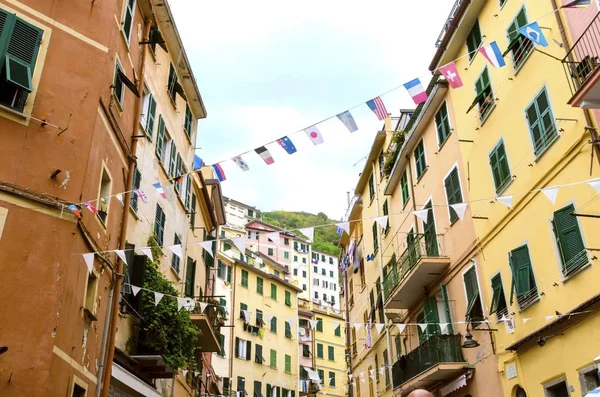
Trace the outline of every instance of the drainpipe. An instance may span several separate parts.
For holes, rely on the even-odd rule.
[[[390,330],[390,326],[386,322],[386,331],[387,353],[387,359],[388,365],[392,365],[392,348]],[[380,273],[383,278],[384,265],[383,262],[383,246],[381,232],[377,233],[378,247],[379,254],[378,254],[380,266]],[[375,194],[375,202],[377,209],[377,217],[381,216],[381,209],[379,201],[379,186],[376,187]],[[373,177],[376,175],[375,162],[372,162],[372,173]],[[386,368],[386,371],[389,371],[389,379],[392,380],[393,376],[391,368]],[[381,294],[383,294],[383,281],[381,278],[380,285]],[[381,298],[383,303],[383,295]],[[413,204],[414,206],[414,199]],[[378,227],[379,230],[379,224]]]
[[[119,305],[121,290],[121,285],[120,281],[123,273],[123,262],[118,259],[116,268],[117,278],[111,289],[109,300],[110,300],[110,305],[107,311],[107,321],[105,323],[105,330],[103,338],[101,354],[101,367],[99,368],[98,379],[96,389],[96,397],[108,397],[108,393],[111,376],[112,364],[114,356],[116,332],[119,310]],[[119,242],[119,248],[123,248],[125,244],[129,217],[128,214],[128,208],[131,196],[131,191],[133,180],[133,174],[136,162],[135,156],[137,143],[137,138],[131,138],[131,150],[132,156],[129,161],[129,167],[126,184],[126,192],[124,198],[125,207],[123,212]],[[143,101],[143,95],[136,99],[134,119],[132,129],[132,136],[134,135],[140,120]],[[142,94],[144,85],[145,68],[147,53],[146,48],[142,47],[141,67],[140,76],[138,83],[138,91]],[[151,25],[151,19],[146,19],[144,29],[144,33],[143,37],[148,39]]]
[[[418,218],[414,213],[415,209],[416,211],[416,205],[414,191],[414,187],[412,183],[412,170],[410,161],[410,157],[407,153],[406,157],[407,161],[408,178],[408,182],[412,199],[412,204],[413,214],[415,225],[415,234],[419,234]]]
[[[598,131],[593,126],[593,120],[590,109],[580,108],[583,110],[587,125],[585,129],[589,131],[591,137],[593,150],[595,150],[597,160],[600,164],[600,145],[598,135]],[[574,62],[574,58],[570,52],[569,43],[565,31],[565,27],[563,22],[558,12],[554,13],[560,31],[561,39],[565,46],[568,53],[569,61]],[[551,0],[552,6],[555,10],[559,8],[557,4],[556,0]]]

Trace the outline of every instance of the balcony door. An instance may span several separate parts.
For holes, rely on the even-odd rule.
[[[435,257],[439,256],[439,252],[437,242],[437,235],[434,218],[434,213],[431,201],[430,201],[425,205],[424,209],[430,209],[427,214],[427,222],[423,222],[423,226],[425,243],[425,248],[427,256],[431,257]]]

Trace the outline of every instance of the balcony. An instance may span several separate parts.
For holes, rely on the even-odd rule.
[[[468,370],[470,367],[463,357],[461,347],[461,334],[456,335],[437,335],[433,336],[405,356],[402,356],[394,365],[392,371],[394,389],[401,387],[401,395],[404,396],[416,389],[427,389],[435,384],[452,380]]]
[[[418,300],[422,297],[423,290],[444,272],[450,264],[450,258],[443,254],[439,235],[427,234],[417,234],[400,257],[393,265],[391,269],[384,279],[383,284],[385,300],[384,307],[388,309],[409,309]]]
[[[562,61],[566,76],[571,90],[572,96],[568,102],[571,106],[576,107],[596,109],[600,109],[600,39],[600,12],[593,19]]]
[[[220,352],[220,343],[213,327],[216,326],[217,320],[217,314],[215,306],[210,306],[205,309],[207,314],[201,314],[199,306],[190,312],[190,317],[193,324],[199,329],[200,333],[197,345],[200,352]]]

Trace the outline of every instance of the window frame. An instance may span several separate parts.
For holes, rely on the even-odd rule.
[[[124,9],[122,18],[121,23],[121,31],[126,42],[129,47],[130,44],[132,31],[133,31],[135,16],[135,11],[137,4],[137,0],[124,0]],[[131,12],[131,18],[128,35],[125,31],[125,26],[127,14],[129,12]]]
[[[511,306],[513,302],[513,293],[514,293],[520,312],[528,308],[540,299],[539,290],[539,286],[535,274],[533,262],[529,248],[529,244],[526,242],[519,245],[508,252],[508,257],[509,267],[511,271],[511,289],[509,293],[510,298],[509,303]],[[529,267],[530,271],[531,283],[535,285],[535,297],[533,296],[527,296],[534,288],[530,288],[528,292],[523,293],[519,296],[517,292],[518,284],[518,279],[515,275],[515,267],[513,267],[512,257],[513,253],[520,249],[526,249],[528,254]],[[524,301],[519,301],[520,297],[525,297]]]
[[[590,262],[588,255],[587,256],[586,244],[580,223],[578,217],[570,215],[573,219],[574,225],[578,234],[577,236],[581,245],[580,252],[568,260],[571,261],[578,255],[583,254],[583,257],[577,262],[569,268],[565,259],[565,254],[562,240],[559,229],[556,219],[557,214],[565,212],[575,213],[575,206],[572,202],[553,212],[553,215],[551,221],[551,227],[554,238],[555,247],[557,248],[561,274],[564,279],[568,278],[574,275],[587,266]]]
[[[461,277],[465,296],[465,301],[467,304],[465,315],[466,322],[471,322],[477,324],[485,319],[485,305],[482,294],[482,289],[480,284],[478,270],[475,262],[466,269],[461,273]],[[479,306],[480,304],[482,318],[475,318],[471,317],[469,313],[472,311],[476,302],[470,303],[465,276],[471,272],[473,272],[475,279],[475,284],[477,288],[476,296],[473,298],[479,300]]]
[[[478,50],[481,45],[483,41],[483,36],[481,31],[481,27],[479,23],[479,19],[477,19],[471,28],[467,36],[466,41],[467,51],[469,63],[473,61],[478,52]],[[471,49],[469,47],[470,43],[469,42],[471,39],[475,29],[476,26],[478,28],[477,29],[479,37],[478,41],[479,41],[475,48]],[[475,45],[475,42],[472,43]]]
[[[500,272],[499,272],[492,276],[490,280],[491,294],[491,298],[489,315],[496,314],[498,321],[502,318],[498,315],[501,313],[504,314],[503,309],[507,312],[509,307],[504,288],[502,276]],[[504,303],[504,309],[500,308],[500,303],[503,299]]]
[[[403,208],[405,208],[408,203],[410,200],[410,191],[408,183],[408,169],[405,168],[402,176],[400,180],[401,185],[402,199]]]
[[[506,146],[504,143],[504,138],[501,138],[496,144],[493,148],[488,154],[488,163],[490,167],[490,172],[491,172],[496,194],[500,194],[506,190],[512,181],[512,174],[507,152],[506,150]],[[494,167],[492,163],[492,154],[498,159],[498,150],[503,147],[504,153],[504,159],[506,162],[506,166],[508,169],[508,174],[505,180],[502,181],[498,186],[494,172]],[[497,166],[501,169],[500,159]]]
[[[245,269],[241,269],[241,286],[247,288],[249,287],[249,272]]]
[[[115,56],[115,63],[113,83],[113,95],[117,101],[120,110],[122,111],[124,107],[125,91],[126,87],[124,83],[119,76],[119,70],[123,73],[125,73],[122,65],[118,56]],[[118,81],[120,84],[120,93],[121,94],[117,95],[117,85]],[[128,1],[130,0],[125,0]]]
[[[475,91],[475,97],[473,102],[469,111],[470,111],[475,104],[477,104],[480,122],[483,124],[487,119],[492,112],[495,107],[495,95],[493,87],[491,80],[491,76],[488,65],[486,65],[475,81],[474,85]],[[481,97],[485,105],[485,101],[488,97],[492,99],[490,99],[489,106],[485,108],[482,113],[483,107],[480,100],[477,99]],[[481,91],[478,90],[478,86],[480,83],[480,81],[483,86],[483,79],[482,79],[485,74],[487,76],[488,84],[482,87]],[[489,87],[489,93],[484,96],[485,92]]]
[[[522,5],[514,15],[505,31],[507,42],[507,50],[503,53],[503,57],[509,48],[512,58],[513,69],[516,73],[522,68],[534,50],[535,46],[530,40],[519,32],[518,29],[522,28],[530,23],[527,13],[527,9],[525,5]],[[517,19],[521,13],[524,12],[525,24],[521,26],[516,27],[516,31],[513,25],[517,26]],[[515,51],[516,49],[520,50],[529,47],[526,51],[527,52],[520,55],[519,64],[515,60]],[[518,41],[523,44],[514,45],[513,42]],[[516,33],[512,39],[510,33],[515,32]]]
[[[451,168],[449,172],[445,175],[443,180],[446,202],[448,206],[448,213],[450,225],[454,224],[459,218],[457,212],[449,205],[464,203],[464,199],[460,175],[460,172],[458,168],[458,163],[455,163]],[[448,189],[447,182],[453,175],[454,171],[456,171],[456,176],[458,183],[458,192],[460,195],[460,202],[450,202],[450,198],[448,195]],[[453,190],[453,196],[457,194],[457,192]],[[456,188],[455,186],[452,187]]]
[[[554,117],[555,113],[552,106],[547,86],[545,84],[534,96],[534,97],[526,106],[524,112],[525,123],[528,129],[533,152],[536,161],[545,153],[560,136],[560,132],[556,124]],[[540,120],[540,117],[543,122],[543,116],[539,113],[539,109],[537,109],[537,104],[538,98],[543,94],[545,94],[548,105],[548,109],[551,117],[554,134],[545,136],[542,140],[545,141],[544,145],[536,149],[536,145],[528,115],[528,110],[533,106],[535,107],[538,118],[538,124]]]
[[[417,180],[417,183],[421,179],[427,170],[428,169],[426,152],[423,138],[422,137],[416,145],[413,151],[413,155]],[[417,151],[418,153],[419,148],[422,148],[422,157],[423,161],[422,168],[421,170],[419,166],[421,155],[417,156]]]
[[[446,142],[452,133],[452,126],[450,122],[450,117],[446,100],[438,108],[434,117],[434,121],[436,129],[436,133],[438,145],[439,150]],[[441,121],[438,121],[438,117],[443,111],[445,112],[445,116],[440,117]],[[441,132],[443,136],[439,136]]]
[[[264,293],[264,279],[260,277],[257,276],[256,281],[256,293],[260,295],[263,295]]]

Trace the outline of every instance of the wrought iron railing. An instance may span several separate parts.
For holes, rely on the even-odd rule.
[[[415,349],[399,359],[394,365],[392,370],[393,382],[394,388],[398,387],[425,371],[441,363],[464,363],[466,362],[462,354],[461,341],[461,334],[455,335],[437,335],[431,337]]]
[[[409,242],[407,248],[395,263],[393,263],[390,271],[384,279],[383,286],[385,299],[388,299],[391,293],[405,278],[416,265],[422,257],[442,257],[440,239],[437,234],[414,234],[413,240]]]
[[[456,0],[453,5],[448,17],[436,41],[435,46],[437,48],[439,48],[445,36],[453,22],[456,17],[457,12],[459,8],[462,3],[469,0]]]
[[[578,91],[587,81],[600,67],[600,13],[598,13],[573,45],[565,57],[562,62],[571,90],[572,94]]]

